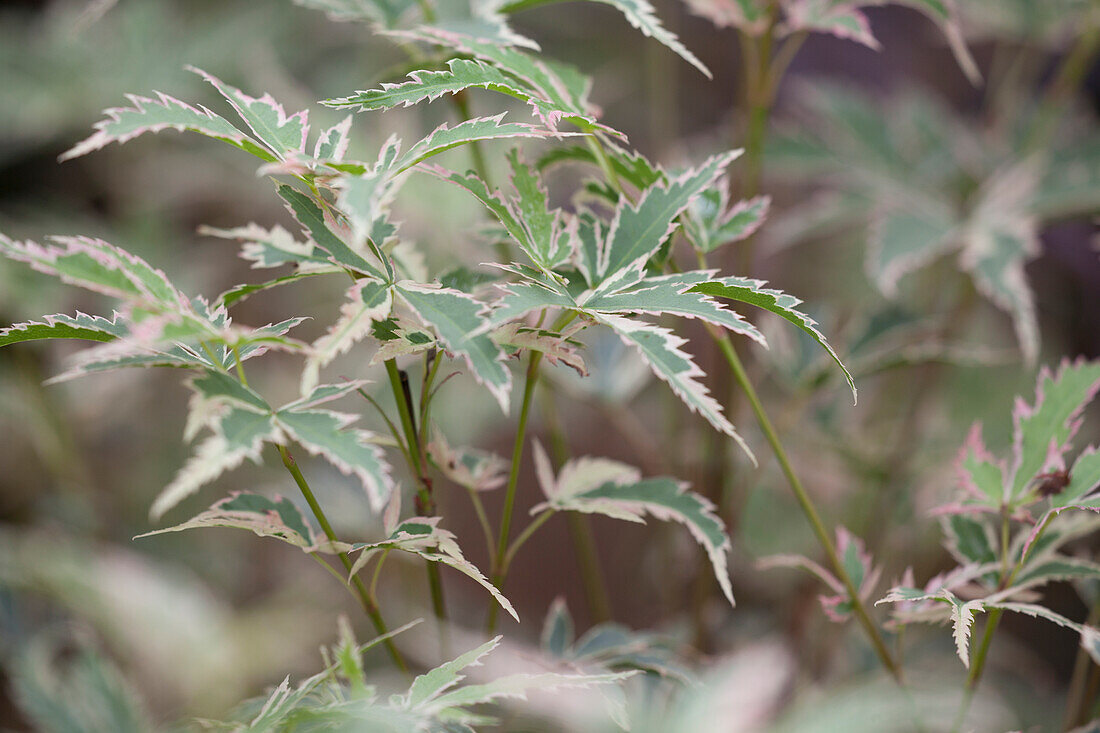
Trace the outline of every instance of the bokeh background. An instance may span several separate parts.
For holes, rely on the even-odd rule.
[[[824,141],[847,166],[869,168],[867,148],[890,144],[887,177],[921,176],[956,165],[962,191],[1011,162],[1014,115],[1032,108],[1078,30],[1052,21],[1019,25],[992,3],[974,3],[963,19],[973,53],[986,75],[1014,73],[997,94],[966,81],[933,22],[904,6],[867,9],[881,51],[829,36],[811,35],[779,87],[761,190],[774,196],[772,215],[757,237],[754,275],[800,297],[860,380],[860,403],[854,409],[838,374],[792,331],[762,318],[774,347],[751,355],[751,373],[828,520],[864,536],[885,569],[882,591],[909,566],[923,579],[951,564],[929,511],[953,486],[952,460],[972,421],[984,421],[990,446],[1003,450],[1011,440],[1011,396],[1031,392],[1035,370],[1021,360],[1009,316],[968,290],[951,256],[903,280],[899,296],[889,300],[869,281],[863,263],[876,205],[806,141]],[[224,713],[239,700],[318,669],[317,645],[333,639],[337,614],[354,611],[354,601],[299,552],[240,533],[214,529],[131,541],[150,528],[148,505],[191,452],[181,439],[187,396],[171,370],[119,372],[48,386],[74,345],[38,342],[0,352],[0,729],[37,730],[60,700],[87,724],[109,699],[128,707],[138,729]],[[159,90],[228,114],[211,89],[182,67],[193,63],[252,93],[270,92],[290,109],[309,109],[315,125],[341,117],[316,103],[403,75],[404,56],[382,37],[286,1],[121,0],[106,2],[7,2],[0,6],[0,230],[15,238],[86,233],[119,244],[166,270],[186,292],[212,295],[255,276],[227,243],[197,234],[199,225],[292,224],[250,162],[199,137],[163,133],[59,165],[56,159],[127,93]],[[714,675],[708,690],[754,715],[742,729],[853,730],[884,683],[857,630],[831,624],[820,612],[814,580],[791,571],[756,569],[755,559],[776,552],[816,554],[816,546],[743,403],[734,402],[732,417],[762,460],[758,469],[724,445],[611,343],[592,343],[587,381],[553,369],[554,395],[541,403],[533,432],[544,441],[547,409],[565,426],[572,453],[606,456],[684,478],[720,503],[735,543],[730,563],[739,607],[724,605],[695,546],[680,528],[591,522],[617,622],[666,633],[684,664]],[[715,73],[710,81],[604,6],[568,2],[517,14],[515,28],[595,77],[592,97],[637,149],[665,165],[682,165],[743,141],[742,65],[737,34],[693,14],[681,3],[659,0],[657,13]],[[1040,253],[1025,268],[1039,315],[1042,363],[1100,355],[1100,260],[1093,245],[1100,202],[1100,67],[1093,67],[1059,101],[1059,175],[1073,185],[1043,221]],[[1076,654],[1076,636],[1038,621],[1007,620],[976,713],[993,726],[1055,725]],[[461,193],[414,175],[395,204],[404,235],[417,242],[432,272],[492,257],[477,233],[480,213]],[[581,630],[591,623],[566,522],[551,522],[519,555],[506,591],[527,623],[504,631],[533,645],[550,601],[564,596]],[[12,263],[0,262],[0,323],[9,324],[56,312],[108,313],[110,304]],[[469,379],[449,382],[437,413],[442,427],[466,443],[508,455],[515,416],[505,417]],[[336,313],[342,289],[313,283],[250,299],[235,317],[257,325],[304,312]],[[911,629],[909,662],[929,691],[958,689],[964,676],[944,629]],[[367,158],[391,132],[425,133],[454,112],[438,102],[428,107],[358,116],[353,150]],[[340,530],[361,535],[378,532],[378,521],[342,475],[309,461],[306,468]],[[279,466],[244,466],[188,500],[169,519],[181,520],[233,489],[292,492]],[[398,620],[428,613],[419,568],[394,562],[380,590],[386,614]],[[476,565],[487,564],[472,512],[458,492],[440,497],[442,512]],[[445,577],[455,616],[479,628],[484,599],[465,578]],[[1078,589],[1056,585],[1046,591],[1050,606],[1079,621],[1088,613]],[[293,364],[274,358],[261,375],[277,390],[293,391]],[[704,332],[685,330],[705,370],[722,371]],[[847,130],[827,110],[835,99],[867,113]],[[524,469],[518,517],[539,499],[532,471]],[[338,363],[348,375],[365,373],[366,347]],[[500,97],[470,95],[475,112],[497,112]],[[486,147],[491,167],[503,173],[504,143]],[[562,175],[555,194],[566,200],[575,182]],[[298,336],[319,335],[328,324],[319,319]],[[717,376],[708,383],[722,395],[731,387]],[[385,681],[385,658],[368,657]],[[1095,442],[1095,419],[1079,441]],[[467,165],[461,149],[447,163]],[[485,496],[494,516],[501,498]]]

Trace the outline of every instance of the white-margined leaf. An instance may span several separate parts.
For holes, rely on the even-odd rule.
[[[388,538],[375,542],[354,544],[349,551],[360,553],[350,572],[353,576],[380,551],[395,550],[414,554],[428,561],[446,565],[466,575],[479,584],[518,622],[519,618],[513,606],[475,565],[465,558],[453,533],[439,527],[440,517],[413,517],[400,522],[395,527],[387,526]]]
[[[518,323],[510,323],[492,332],[492,339],[504,348],[510,355],[517,356],[526,351],[536,351],[542,353],[549,364],[562,364],[570,367],[583,377],[589,375],[584,362],[577,349],[582,346],[579,342],[572,340],[569,336],[544,329],[528,327]]]
[[[257,142],[223,118],[202,106],[193,107],[177,99],[158,92],[156,99],[132,94],[126,95],[134,107],[111,108],[104,111],[106,118],[95,125],[95,133],[62,154],[58,160],[64,161],[98,150],[113,142],[122,143],[148,132],[157,132],[167,129],[196,132],[205,136],[220,140],[269,162],[275,158]]]
[[[199,234],[237,241],[241,243],[240,257],[251,262],[254,269],[278,267],[284,265],[293,265],[303,271],[316,269],[323,270],[331,269],[329,258],[311,242],[299,242],[282,226],[276,225],[268,229],[254,223],[230,229],[221,229],[203,226],[198,229]]]
[[[0,328],[0,347],[25,341],[45,339],[77,339],[104,342],[109,342],[129,334],[129,327],[117,312],[111,320],[96,316],[88,315],[78,311],[75,316],[60,314],[44,316],[41,321],[34,321],[15,324],[6,328]]]
[[[696,68],[708,78],[713,78],[710,70],[680,42],[676,35],[663,26],[658,18],[652,5],[646,0],[595,0],[593,1],[609,5],[620,11],[634,28],[638,29],[643,35],[650,37],[667,47]],[[548,4],[558,0],[513,0],[502,5],[501,10],[508,12]]]
[[[313,530],[298,507],[290,500],[280,497],[273,498],[246,492],[232,492],[229,497],[220,500],[209,508],[187,521],[175,526],[139,535],[134,539],[166,533],[205,527],[228,527],[248,530],[262,537],[272,537],[307,551],[315,550],[317,541]]]
[[[722,412],[722,407],[709,393],[706,387],[697,379],[705,374],[684,350],[680,348],[686,341],[667,329],[618,316],[600,315],[597,320],[613,329],[625,343],[635,348],[657,377],[666,382],[689,409],[700,414],[718,430],[734,438],[755,464],[755,457],[745,442]]]
[[[705,254],[713,251],[723,245],[743,240],[755,233],[763,223],[770,207],[771,197],[759,196],[738,202],[730,207],[728,203],[728,185],[724,177],[717,185],[707,190],[694,200],[690,208],[691,216],[684,220],[684,230],[695,249]]]
[[[387,278],[377,267],[351,248],[333,231],[320,208],[306,195],[285,184],[278,187],[278,193],[286,202],[289,210],[303,227],[315,244],[331,256],[331,261],[342,267],[387,282]]]
[[[428,458],[450,480],[461,486],[474,491],[486,491],[498,488],[505,484],[509,463],[494,453],[471,448],[450,446],[441,430],[433,426],[432,438],[427,447]]]
[[[504,355],[499,346],[486,334],[477,332],[486,330],[488,322],[481,313],[485,306],[469,295],[460,291],[424,285],[408,281],[402,281],[396,285],[396,292],[421,320],[435,331],[447,351],[463,358],[468,364],[475,379],[485,386],[496,399],[504,412],[508,412],[511,381],[511,374],[503,363]]]
[[[608,459],[581,458],[567,462],[555,478],[549,459],[539,443],[535,444],[535,460],[539,482],[547,501],[532,508],[532,514],[550,508],[561,511],[573,511],[602,514],[627,521],[642,522],[646,513],[664,521],[675,521],[684,525],[707,553],[719,584],[732,606],[734,601],[726,557],[731,545],[722,522],[714,512],[715,506],[704,497],[688,490],[687,484],[668,477],[642,479],[636,468]]]
[[[370,333],[373,322],[389,317],[393,302],[392,288],[389,284],[373,280],[360,280],[350,287],[346,294],[346,302],[341,306],[340,317],[332,327],[311,346],[301,377],[301,389],[303,393],[310,392],[318,383],[320,370],[338,356],[348,351],[356,343]]]
[[[459,672],[470,666],[481,665],[480,660],[500,644],[502,637],[497,636],[484,644],[434,668],[416,678],[413,682],[404,698],[404,705],[409,708],[416,708],[428,702],[459,683],[466,677]]]
[[[323,457],[345,475],[354,475],[360,482],[374,511],[381,511],[393,488],[389,467],[380,448],[374,444],[375,435],[368,431],[348,427],[358,416],[326,410],[307,409],[308,405],[297,405],[293,403],[275,413],[275,424],[313,455]]]
[[[188,65],[187,69],[199,75],[213,86],[231,104],[251,130],[278,159],[285,159],[291,154],[304,152],[309,128],[307,110],[288,115],[283,107],[269,94],[254,98],[200,69]]]
[[[807,315],[796,309],[802,301],[796,297],[778,290],[764,288],[764,281],[738,277],[724,277],[694,286],[690,291],[747,303],[772,312],[797,326],[813,338],[830,356],[843,371],[855,400],[857,393],[854,381],[847,369],[817,327],[817,323]]]
[[[574,133],[562,133],[528,124],[503,121],[505,112],[494,116],[469,119],[451,126],[446,123],[442,124],[426,137],[411,146],[394,165],[394,175],[404,171],[433,156],[463,144],[477,141],[507,138],[539,138],[568,136]]]

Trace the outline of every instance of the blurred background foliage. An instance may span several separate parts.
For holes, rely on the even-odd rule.
[[[769,220],[757,236],[751,273],[803,298],[856,376],[862,394],[857,409],[819,351],[795,332],[770,323],[771,351],[753,354],[752,372],[807,483],[829,517],[865,539],[886,571],[881,591],[911,566],[922,579],[949,565],[937,525],[928,515],[954,482],[952,460],[971,422],[982,420],[994,453],[1009,444],[1011,396],[1030,393],[1036,364],[1100,354],[1100,264],[1093,246],[1100,203],[1100,78],[1094,56],[1064,90],[1053,76],[1086,28],[1072,21],[1088,2],[965,0],[961,22],[987,83],[976,88],[962,75],[932,22],[902,6],[866,10],[882,50],[811,34],[779,87],[759,187],[774,198]],[[200,716],[216,716],[285,677],[311,674],[349,598],[300,554],[241,533],[211,531],[130,541],[150,527],[146,508],[188,454],[180,436],[186,397],[173,373],[133,371],[45,387],[69,349],[53,343],[0,350],[0,725],[11,730],[145,730]],[[0,5],[0,230],[18,239],[54,233],[98,235],[163,267],[187,291],[212,295],[249,278],[247,267],[226,243],[196,234],[199,225],[290,222],[246,160],[193,138],[164,134],[60,165],[55,160],[127,93],[160,90],[219,109],[213,91],[182,67],[190,63],[331,125],[340,117],[315,103],[402,76],[406,59],[383,38],[291,3],[190,0],[56,1]],[[589,379],[553,370],[560,395],[540,403],[540,418],[562,421],[573,453],[607,456],[685,478],[719,503],[732,532],[736,611],[722,604],[692,542],[680,532],[593,520],[614,618],[626,628],[659,630],[681,664],[705,681],[692,694],[631,698],[637,730],[791,730],[905,730],[907,701],[892,691],[856,632],[821,615],[812,579],[783,570],[757,571],[754,559],[777,552],[816,554],[813,540],[766,451],[756,470],[700,421],[686,415],[612,339],[588,343]],[[609,8],[579,3],[534,9],[513,18],[518,30],[595,77],[593,98],[640,151],[669,166],[745,141],[739,37],[670,0],[659,1],[658,14],[711,69],[713,82],[638,33]],[[974,214],[976,198],[1014,170],[1028,178],[1027,197],[1000,198],[993,220],[1026,214],[1033,226],[1025,272],[1039,336],[1035,364],[1020,356],[1020,309],[983,299],[955,255],[938,248],[886,298],[869,255],[887,236],[923,242],[929,227]],[[995,648],[987,686],[971,714],[984,729],[1057,724],[1077,648],[1073,633],[1015,618]],[[396,215],[435,271],[480,261],[479,212],[459,194],[425,177],[412,177],[396,205]],[[579,633],[593,625],[564,526],[550,525],[518,557],[507,593],[528,623],[507,632],[536,646],[541,619],[557,595],[568,600]],[[0,263],[0,322],[7,324],[52,312],[104,311],[91,295],[54,287],[24,267]],[[918,703],[951,710],[964,674],[944,632],[914,628],[906,642]],[[464,442],[507,454],[512,427],[468,380],[449,382],[437,419]],[[339,304],[341,289],[309,284],[250,299],[237,317],[258,324]],[[391,131],[430,130],[451,112],[442,104],[358,119],[356,147],[367,157]],[[341,475],[310,463],[315,489],[347,530],[378,524]],[[411,567],[384,577],[380,597],[395,620],[424,615],[427,604]],[[289,492],[282,472],[251,465],[218,482],[225,488]],[[462,496],[440,498],[449,526],[460,538],[476,536],[476,520]],[[460,579],[446,578],[457,618],[479,618],[481,597]],[[1046,590],[1048,605],[1080,621],[1088,611],[1075,588],[1056,585]],[[745,404],[734,399],[730,416],[754,446],[762,446]],[[687,329],[705,370],[720,363],[701,330]],[[540,722],[521,729],[555,730],[553,706],[535,706]],[[538,501],[532,474],[524,471],[520,510]],[[275,357],[263,378],[294,388]],[[489,148],[490,165],[503,180],[503,146]],[[474,111],[495,112],[500,99],[473,96]],[[734,250],[722,269],[739,274],[746,260]],[[724,397],[731,389],[717,367],[710,387]],[[340,364],[359,371],[369,354],[354,352]],[[484,567],[484,549],[467,540],[467,557]],[[1030,137],[1036,115],[1052,115],[1040,138]],[[186,503],[192,511],[209,504],[210,491]],[[1095,442],[1095,419],[1079,443]],[[428,645],[409,642],[431,664]]]

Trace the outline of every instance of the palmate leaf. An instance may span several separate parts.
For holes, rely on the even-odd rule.
[[[246,492],[233,492],[229,497],[219,500],[207,510],[179,525],[138,535],[135,539],[166,533],[205,527],[229,527],[249,530],[261,537],[271,537],[308,551],[316,549],[317,542],[314,532],[297,506],[287,499],[280,497],[271,498]]]
[[[824,336],[817,328],[816,322],[795,308],[802,302],[797,298],[781,291],[764,288],[764,281],[735,277],[726,277],[699,284],[695,286],[689,291],[744,302],[770,311],[789,321],[811,336],[830,356],[844,373],[855,400],[857,396],[857,391],[851,375],[834,350],[827,342]]]
[[[267,161],[276,160],[264,147],[223,118],[202,106],[193,107],[177,99],[158,92],[156,99],[135,95],[126,95],[134,107],[111,108],[103,111],[107,118],[95,125],[95,133],[61,155],[58,160],[63,161],[84,155],[104,147],[113,142],[124,143],[142,134],[170,129],[195,132],[224,142]]]
[[[25,341],[45,339],[78,339],[105,342],[109,342],[129,334],[129,329],[118,313],[110,320],[97,316],[91,316],[78,311],[75,316],[60,314],[44,316],[42,321],[18,323],[6,328],[0,328],[0,347]]]
[[[425,285],[403,280],[394,289],[401,299],[422,321],[433,329],[446,349],[467,362],[475,379],[486,387],[496,399],[504,412],[508,412],[511,381],[511,374],[503,363],[504,355],[500,347],[482,330],[487,330],[487,321],[481,313],[485,306],[469,295],[460,291]]]
[[[519,618],[512,605],[476,566],[465,558],[457,542],[454,534],[439,527],[440,517],[414,517],[398,522],[390,521],[391,516],[395,517],[399,512],[399,496],[395,491],[384,515],[387,539],[369,543],[357,543],[351,546],[350,552],[360,552],[349,574],[354,575],[370,561],[378,552],[392,550],[414,554],[426,560],[449,566],[471,578],[480,585],[518,622]]]
[[[561,511],[573,511],[602,514],[627,521],[644,522],[642,518],[646,513],[664,521],[675,521],[685,526],[707,553],[719,584],[730,603],[734,604],[726,557],[731,545],[723,523],[714,513],[714,506],[709,500],[687,489],[686,484],[668,477],[642,479],[636,468],[606,459],[581,458],[567,462],[555,478],[549,459],[539,443],[535,444],[535,461],[539,483],[547,501],[532,508],[533,515],[549,507]]]
[[[594,0],[613,7],[621,12],[633,27],[667,47],[696,68],[708,78],[713,78],[708,68],[680,42],[678,38],[661,24],[652,5],[646,0]],[[549,4],[558,0],[513,0],[502,5],[500,9],[504,12],[514,12],[518,10]]]

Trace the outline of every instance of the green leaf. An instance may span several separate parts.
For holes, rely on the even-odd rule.
[[[461,145],[476,141],[506,138],[540,138],[570,136],[574,133],[562,133],[522,123],[502,122],[506,112],[494,116],[469,119],[452,126],[444,123],[426,137],[411,146],[394,165],[394,175],[404,171],[435,155]]]
[[[311,271],[315,269],[328,270],[332,268],[327,257],[311,242],[299,242],[279,224],[267,230],[253,222],[245,226],[229,229],[221,229],[203,226],[199,228],[198,234],[239,241],[241,245],[240,258],[252,262],[252,268],[271,268],[289,264]]]
[[[613,315],[599,315],[597,320],[613,329],[626,344],[635,348],[656,376],[667,383],[689,409],[700,414],[718,430],[732,437],[742,448],[755,464],[755,458],[750,449],[722,412],[722,407],[709,393],[706,387],[696,379],[705,375],[688,353],[680,349],[686,340],[663,328]]]
[[[728,185],[723,178],[717,186],[707,190],[694,200],[690,208],[691,216],[684,219],[684,231],[695,248],[705,254],[713,251],[723,245],[743,240],[755,233],[763,223],[769,209],[771,200],[770,196],[760,196],[740,201],[732,207],[728,207]]]
[[[399,523],[393,527],[387,526],[388,538],[370,543],[355,543],[350,551],[361,553],[350,571],[352,576],[366,565],[378,551],[395,550],[414,554],[428,561],[446,565],[466,575],[479,584],[518,622],[519,618],[512,605],[476,566],[465,558],[453,533],[439,527],[440,517],[413,517]],[[397,514],[399,510],[398,496],[395,492],[391,506],[385,514]]]
[[[188,299],[172,285],[163,272],[152,267],[141,258],[103,240],[87,237],[50,237],[52,244],[43,246],[29,240],[22,242],[12,240],[0,233],[0,253],[11,259],[29,264],[35,270],[57,277],[66,283],[124,300],[139,301],[149,306],[176,311],[190,310]]]
[[[195,453],[180,470],[172,481],[155,500],[150,511],[151,518],[155,520],[184,499],[225,472],[238,466],[247,458],[259,463],[261,449],[264,441],[278,439],[278,430],[269,415],[233,407],[227,410],[212,423],[214,434],[198,446]]]
[[[824,336],[817,328],[817,323],[810,317],[800,312],[796,308],[802,301],[793,296],[778,290],[764,288],[764,281],[735,277],[726,277],[694,286],[689,292],[696,292],[711,296],[727,298],[750,304],[772,312],[794,324],[804,331],[826,351],[844,373],[855,400],[857,396],[857,391],[852,377],[834,350],[827,342]]]
[[[534,89],[503,73],[498,67],[479,60],[453,59],[447,62],[447,70],[433,71],[420,70],[409,73],[410,81],[394,84],[384,83],[380,88],[358,92],[347,97],[326,100],[322,104],[335,108],[357,107],[360,112],[401,106],[406,107],[425,101],[432,101],[445,94],[454,94],[470,88],[481,88],[507,95],[528,103],[538,118],[550,129],[556,128],[558,121],[563,119],[573,122],[584,129],[601,127],[595,119],[578,114],[573,110],[543,97]]]
[[[739,150],[711,157],[697,168],[688,171],[663,185],[659,184],[646,190],[636,206],[624,199],[617,208],[600,251],[596,276],[600,283],[617,282],[640,271],[647,261],[675,229],[675,220],[691,203],[696,196],[711,186],[729,163],[739,155]]]
[[[103,112],[107,118],[94,125],[95,133],[60,155],[60,161],[78,157],[102,148],[113,142],[124,143],[142,134],[170,129],[195,132],[224,142],[267,161],[276,159],[254,140],[223,118],[203,107],[193,107],[177,99],[158,92],[156,99],[135,95],[126,95],[134,107],[109,108]]]
[[[1080,423],[1079,415],[1100,389],[1100,362],[1087,362],[1080,360],[1072,363],[1066,360],[1054,375],[1045,367],[1039,374],[1034,405],[1028,405],[1022,399],[1017,402],[1013,416],[1016,428],[1013,445],[1014,458],[1011,472],[1009,501],[1022,497],[1035,476],[1049,469],[1048,462],[1054,450],[1058,456],[1066,450]]]
[[[428,458],[450,480],[463,487],[473,491],[486,491],[498,488],[505,483],[509,464],[496,454],[471,448],[450,446],[441,430],[433,425],[432,438],[427,447]]]
[[[333,262],[344,268],[370,276],[382,281],[388,281],[384,274],[376,267],[350,248],[343,240],[332,231],[321,210],[309,197],[285,184],[278,186],[278,195],[287,202],[289,209],[317,246],[329,254]]]
[[[1093,493],[1100,484],[1100,449],[1094,446],[1089,446],[1077,458],[1070,471],[1070,481],[1063,490],[1051,497],[1051,507],[1068,507],[1096,497],[1086,496]]]
[[[480,664],[480,660],[499,645],[503,637],[497,636],[484,644],[457,657],[419,676],[414,680],[405,697],[405,707],[416,708],[433,699],[465,679],[459,672],[467,667]]]
[[[708,19],[718,27],[737,28],[751,35],[759,35],[768,27],[768,11],[771,6],[766,0],[687,0],[688,6],[694,14]]]
[[[998,558],[997,545],[994,534],[989,524],[967,515],[953,514],[942,518],[941,524],[946,537],[947,548],[958,561],[963,564],[975,563],[979,564],[996,562]]]
[[[301,391],[306,394],[318,384],[319,371],[339,355],[347,352],[358,341],[370,334],[373,322],[389,316],[393,302],[393,289],[388,283],[370,280],[360,280],[349,288],[337,322],[322,336],[313,343],[301,376]]]
[[[389,497],[392,487],[390,468],[384,459],[381,449],[371,443],[376,439],[373,433],[359,429],[349,429],[348,425],[356,420],[357,416],[326,410],[312,410],[293,403],[275,413],[275,422],[290,437],[303,446],[310,454],[323,457],[345,475],[353,475],[358,478],[374,511],[381,511]]]
[[[905,275],[919,268],[955,246],[956,224],[950,211],[936,209],[909,207],[910,208],[888,210],[877,218],[872,225],[866,263],[869,274],[881,290],[891,298],[898,294],[897,282]]]
[[[42,321],[18,323],[6,328],[0,328],[0,347],[25,341],[45,339],[76,339],[109,342],[129,334],[129,328],[118,313],[110,320],[97,316],[91,316],[78,311],[75,316],[60,314],[44,316]]]
[[[232,492],[230,496],[218,501],[207,510],[179,525],[139,535],[134,539],[166,533],[204,527],[229,527],[249,530],[262,537],[272,537],[308,551],[315,549],[316,543],[314,532],[297,506],[289,500],[281,497],[269,498],[261,495],[244,492]]]
[[[574,625],[564,597],[558,596],[552,602],[545,619],[541,635],[541,647],[543,651],[556,658],[563,658],[568,652],[574,641]]]
[[[734,605],[726,557],[731,545],[723,524],[714,512],[715,507],[709,500],[687,489],[686,484],[668,477],[642,479],[637,469],[611,460],[587,458],[575,459],[566,463],[555,478],[549,459],[539,443],[535,443],[535,460],[539,483],[547,501],[532,508],[532,515],[549,507],[561,511],[573,511],[602,514],[627,521],[643,522],[642,516],[648,514],[664,521],[675,521],[684,525],[707,553],[719,584],[730,603]]]
[[[188,70],[198,74],[213,86],[230,103],[253,132],[278,159],[285,160],[293,153],[304,153],[309,127],[307,110],[288,115],[282,106],[268,93],[259,98],[250,97],[238,89],[223,82],[209,73],[192,66],[186,66]]]
[[[548,673],[532,675],[520,674],[500,678],[484,684],[468,685],[442,695],[423,705],[421,709],[442,712],[455,708],[488,703],[501,698],[511,698],[526,699],[526,691],[538,689],[587,688],[592,686],[616,683],[635,675],[637,671],[586,675],[582,674],[566,674]]]
[[[664,45],[695,67],[709,79],[713,77],[709,69],[679,41],[676,35],[666,29],[660,22],[652,5],[646,0],[594,0],[609,5],[620,11],[634,28]],[[501,6],[502,11],[508,13],[527,8],[545,5],[559,0],[514,0]]]
[[[488,322],[481,313],[485,306],[471,296],[458,291],[403,281],[396,286],[397,293],[422,321],[433,329],[448,351],[466,360],[475,379],[487,388],[507,415],[510,395],[511,374],[503,363],[503,351],[487,334],[471,335],[488,327]]]

